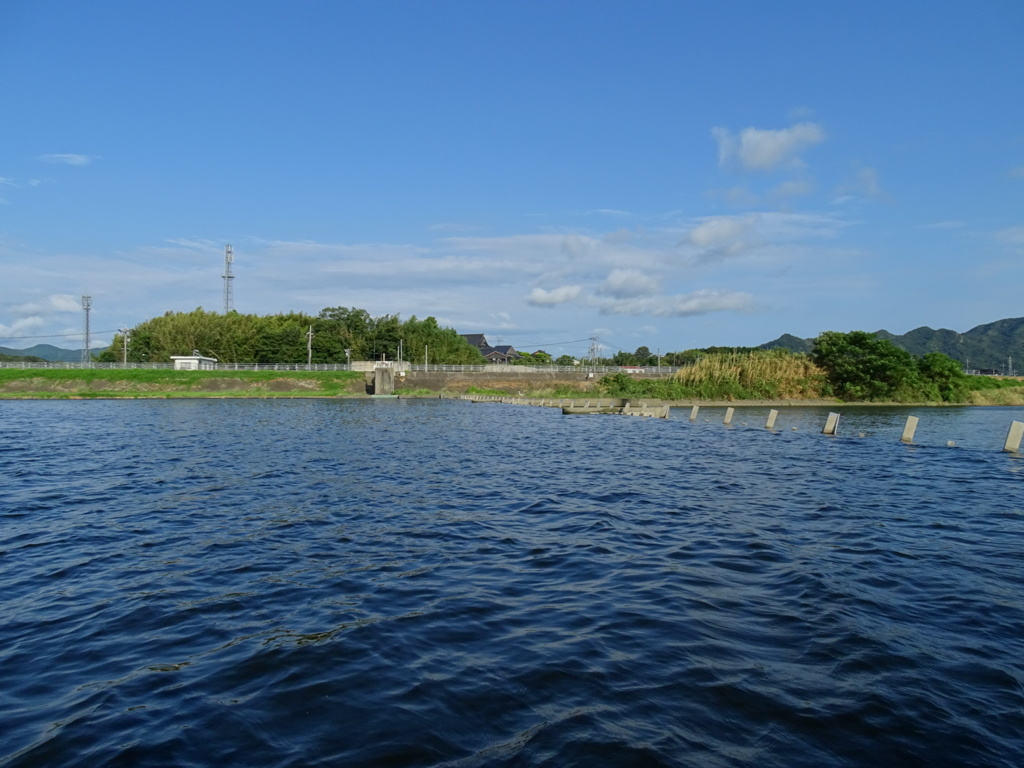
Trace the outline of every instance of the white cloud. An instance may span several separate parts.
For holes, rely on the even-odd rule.
[[[814,190],[814,184],[808,180],[791,180],[782,183],[773,189],[771,195],[778,197],[796,197],[810,195]]]
[[[1013,245],[1024,245],[1024,227],[1013,227],[996,231],[995,236],[999,241]]]
[[[720,165],[726,165],[735,158],[745,170],[770,171],[782,167],[802,166],[798,153],[825,140],[825,133],[817,123],[802,122],[785,129],[767,130],[750,127],[743,130],[738,136],[728,129],[720,127],[713,128],[711,132],[718,145]]]
[[[17,340],[17,337],[28,335],[44,326],[45,322],[43,318],[38,316],[31,316],[29,317],[19,318],[9,325],[0,323],[0,342],[4,342],[2,346],[10,346],[7,342]]]
[[[877,170],[869,167],[860,168],[855,174],[853,178],[848,180],[837,189],[837,194],[844,196],[858,196],[877,200],[884,197]]]
[[[761,244],[762,239],[758,231],[760,218],[756,213],[743,216],[724,216],[705,219],[687,234],[687,239],[689,243],[702,251],[701,260],[712,260],[739,255]]]
[[[77,166],[84,166],[89,164],[95,159],[91,156],[82,154],[58,153],[54,154],[45,154],[38,156],[38,159],[51,164],[63,164]]]
[[[576,285],[566,285],[550,290],[546,290],[539,288],[534,288],[526,298],[527,303],[536,306],[553,306],[574,301],[582,292],[582,286]]]
[[[81,298],[68,294],[55,294],[48,297],[49,304],[54,310],[62,312],[77,312],[82,310]]]
[[[684,295],[639,297],[624,299],[593,299],[592,303],[597,306],[602,314],[629,315],[647,315],[661,317],[679,317],[699,315],[722,311],[746,311],[752,308],[754,299],[750,294],[739,292],[723,292],[707,289],[703,289]]]
[[[54,294],[40,301],[38,300],[11,307],[13,314],[28,316],[33,315],[51,315],[55,312],[78,312],[82,310],[81,298],[68,294]]]
[[[592,211],[587,211],[586,214],[591,215],[598,215],[614,217],[628,217],[632,215],[631,212],[622,210],[605,208],[603,209],[596,209]]]
[[[656,280],[638,270],[628,269],[616,269],[611,272],[602,285],[598,288],[598,292],[618,299],[622,299],[654,294],[658,292],[658,285]]]

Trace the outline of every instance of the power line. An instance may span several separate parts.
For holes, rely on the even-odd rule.
[[[8,341],[9,340],[34,339],[50,338],[81,337],[83,332],[79,332],[63,334],[50,334],[27,336],[14,336],[6,337],[0,336],[0,340]],[[114,330],[93,331],[90,333],[97,334],[117,333],[120,329],[112,329]]]
[[[582,339],[569,341],[553,342],[540,343],[518,342],[519,346],[524,347],[537,347],[556,346],[586,342],[590,341],[589,337]]]

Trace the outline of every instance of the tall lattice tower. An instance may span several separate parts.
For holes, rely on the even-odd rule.
[[[224,313],[227,314],[233,311],[233,283],[234,275],[232,274],[233,254],[232,246],[229,243],[225,248],[225,264],[223,277],[224,283]]]
[[[589,339],[591,343],[588,352],[588,358],[592,367],[596,367],[597,360],[601,349],[599,339],[596,335],[592,335]]]
[[[91,296],[84,295],[82,298],[82,306],[84,313],[84,345],[81,354],[81,363],[91,363],[91,341],[90,326]]]

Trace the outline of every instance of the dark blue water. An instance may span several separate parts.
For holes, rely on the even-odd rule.
[[[1024,458],[1000,452],[1011,420],[1024,420],[1022,409],[844,410],[838,438],[821,436],[826,409],[783,409],[775,433],[762,429],[768,409],[738,409],[732,428],[721,425],[722,409],[704,409],[695,424],[678,408],[670,420],[563,415],[552,409],[442,401],[214,401],[0,402],[0,766],[1018,766],[1024,753]],[[917,445],[897,442],[907,413],[921,416]]]

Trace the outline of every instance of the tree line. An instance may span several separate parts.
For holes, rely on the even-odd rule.
[[[683,359],[689,360],[692,353],[701,353],[669,379],[639,379],[620,373],[604,377],[600,384],[607,395],[626,397],[655,397],[665,399],[733,399],[835,397],[848,402],[867,401],[912,403],[929,402],[961,403],[967,400],[971,391],[990,387],[988,379],[967,376],[957,361],[942,353],[932,351],[917,358],[889,341],[863,331],[845,333],[829,331],[817,336],[810,355],[785,349],[713,348],[683,352]]]
[[[306,363],[310,356],[313,364],[345,363],[351,360],[396,359],[401,351],[403,359],[414,363],[481,364],[485,362],[478,349],[470,344],[453,329],[441,327],[433,316],[421,320],[413,316],[403,321],[396,313],[373,317],[364,309],[340,307],[324,308],[316,317],[302,313],[263,315],[209,312],[199,308],[189,312],[170,312],[140,323],[128,333],[127,362],[169,362],[172,355],[189,355],[195,351],[226,363]],[[125,359],[125,338],[118,333],[109,348],[96,357],[99,362],[120,362]]]

